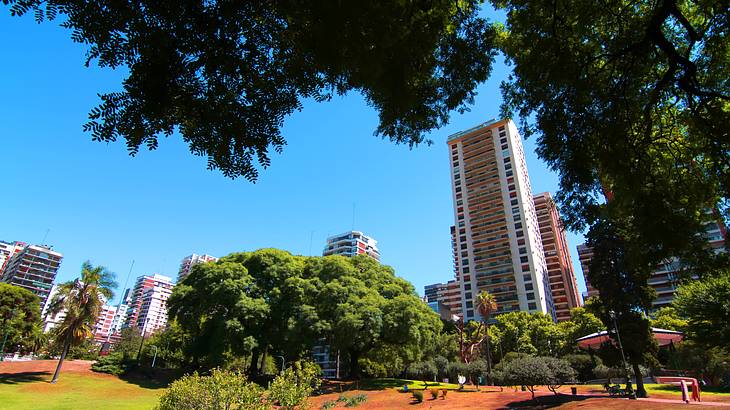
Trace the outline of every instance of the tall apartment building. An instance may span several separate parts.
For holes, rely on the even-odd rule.
[[[129,309],[124,327],[130,327],[137,328],[142,335],[149,335],[160,329],[165,327],[167,323],[167,300],[172,292],[173,284],[171,278],[158,274],[150,275],[140,276],[132,289],[130,300]]]
[[[494,295],[498,303],[498,313],[514,311],[543,312],[554,317],[555,313],[548,281],[548,273],[522,145],[516,126],[510,119],[487,122],[450,136],[448,140],[455,222],[454,236],[458,254],[457,263],[464,316],[465,320],[477,319],[475,298],[482,289]]]
[[[17,253],[23,250],[27,245],[26,243],[17,241],[11,242],[0,241],[0,278],[2,278],[4,270],[11,257]]]
[[[63,257],[61,253],[54,251],[51,247],[44,245],[26,245],[20,251],[15,250],[13,254],[6,263],[0,281],[28,289],[41,298],[41,309],[45,305]]]
[[[450,315],[462,316],[462,303],[460,283],[456,280],[451,280],[446,283],[439,283],[425,286],[425,295],[426,301],[433,310],[440,314],[441,314],[441,307],[448,309]]]
[[[105,304],[102,309],[96,322],[94,332],[94,341],[97,343],[104,343],[111,338],[113,331],[114,318],[115,318],[117,309],[116,306],[112,306]]]
[[[380,262],[380,254],[377,245],[377,241],[359,231],[350,231],[341,234],[332,236],[327,238],[327,243],[323,252],[323,256],[338,255],[349,257],[364,254]]]
[[[549,279],[549,284],[557,320],[561,321],[570,320],[570,309],[580,306],[581,301],[570,255],[565,230],[554,201],[549,193],[545,192],[534,196],[533,200],[541,235],[541,240],[547,266]]]
[[[177,279],[177,283],[180,283],[190,273],[193,266],[200,263],[214,262],[218,261],[218,258],[210,255],[205,254],[201,255],[196,254],[192,254],[184,258],[181,263]]]
[[[678,287],[682,267],[680,261],[674,257],[656,266],[656,270],[652,273],[647,282],[656,291],[657,295],[656,299],[652,303],[652,309],[654,310],[671,305]],[[722,252],[727,252],[725,245],[725,239],[728,234],[727,229],[722,223],[716,222],[710,222],[706,224],[705,236],[708,242],[708,247],[717,253]],[[592,286],[588,277],[591,259],[593,255],[593,250],[585,244],[578,245],[578,249],[582,268],[586,283],[588,296],[599,296],[599,291]],[[697,278],[696,274],[691,277]]]

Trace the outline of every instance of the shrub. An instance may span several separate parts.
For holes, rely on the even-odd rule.
[[[125,360],[121,354],[111,354],[107,356],[102,356],[90,366],[92,371],[110,374],[118,376],[125,374],[132,366],[132,362]]]
[[[524,357],[501,363],[502,382],[508,385],[524,385],[532,394],[534,400],[534,391],[536,386],[541,385],[549,385],[553,380],[551,367],[548,366],[546,358],[536,357]]]
[[[567,382],[574,381],[576,374],[573,368],[571,367],[569,362],[565,360],[551,357],[544,357],[543,359],[547,365],[550,371],[549,378],[547,385],[548,389],[557,395],[557,389]]]
[[[201,409],[220,410],[234,408],[245,410],[267,410],[272,408],[263,398],[263,389],[254,383],[248,381],[243,374],[214,369],[210,376],[199,376],[197,372],[192,375],[187,375],[174,382],[170,386],[160,398],[160,402],[157,408],[159,410],[194,410]]]
[[[366,377],[371,378],[383,378],[388,377],[388,372],[386,367],[382,364],[372,360],[366,358],[362,358],[358,361],[361,373]]]
[[[351,408],[352,407],[356,407],[363,403],[367,401],[367,395],[365,394],[358,394],[351,397],[345,397],[344,403],[345,407]]]
[[[333,408],[337,405],[337,401],[331,400],[330,401],[326,401],[322,403],[321,408],[321,410],[329,410]]]
[[[432,380],[437,376],[438,370],[436,366],[433,362],[429,361],[420,362],[410,364],[406,370],[408,377],[417,380]]]
[[[419,390],[413,390],[412,393],[412,397],[419,403],[423,402],[423,391]]]
[[[571,367],[575,370],[577,377],[580,381],[586,381],[594,379],[595,377],[593,370],[600,363],[600,359],[594,356],[587,354],[570,354],[562,357],[569,362]]]
[[[315,389],[319,387],[320,381],[317,376],[320,372],[319,366],[313,363],[305,361],[295,362],[292,367],[286,369],[281,375],[277,376],[271,384],[269,390],[269,397],[278,403],[281,409],[291,410],[297,407],[304,410],[307,406],[307,399]]]
[[[432,399],[437,399],[439,394],[439,389],[433,388],[429,390],[431,391],[430,392]]]
[[[448,391],[447,389],[442,389],[441,392],[443,401],[444,399],[445,401]]]
[[[437,377],[440,381],[444,378],[448,377],[448,370],[449,360],[442,356],[436,356],[433,358],[433,362],[436,368],[437,372]]]
[[[469,372],[468,365],[464,363],[458,362],[451,362],[447,368],[450,381],[455,382],[457,381],[459,375],[467,375]]]

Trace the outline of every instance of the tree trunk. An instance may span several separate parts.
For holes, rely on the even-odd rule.
[[[248,371],[250,377],[251,376],[256,376],[258,368],[259,350],[254,348],[251,354],[251,360]]]
[[[632,364],[636,381],[636,393],[637,397],[643,398],[647,397],[647,393],[644,386],[643,379],[643,375],[642,375],[638,364]]]
[[[349,352],[350,360],[350,378],[356,380],[360,378],[359,367],[359,352],[354,351],[350,350]]]
[[[490,386],[493,384],[492,382],[492,378],[491,355],[490,343],[489,334],[489,325],[486,325],[487,332],[486,339],[487,362],[487,371],[488,369],[487,376],[486,384]]]
[[[259,369],[259,374],[265,374],[265,373],[266,367],[265,369],[266,364],[268,348],[268,346],[265,346],[263,350],[262,357]]]
[[[64,346],[61,357],[60,358],[53,376],[51,383],[55,384],[59,376],[61,368],[70,347],[70,340],[67,336]]]

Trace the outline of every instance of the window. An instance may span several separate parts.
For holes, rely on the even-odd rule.
[[[501,144],[505,144],[507,143],[507,139],[505,138],[501,138],[500,141]]]
[[[510,197],[512,198],[516,198],[517,194],[516,196],[516,192],[512,191],[514,192],[510,192]]]
[[[459,229],[459,234],[465,234],[465,229]]]
[[[470,272],[469,267],[464,267],[462,270],[463,273],[465,274]]]
[[[515,224],[515,229],[522,229],[522,223],[520,222],[516,223]]]
[[[509,147],[505,144],[504,144],[500,146],[502,147],[500,148],[503,150],[505,150]]]
[[[473,308],[473,303],[470,299],[469,301],[466,301],[466,307],[470,309]]]
[[[521,220],[521,216],[519,214],[515,214],[514,216],[513,214],[513,218],[515,221],[519,221]]]
[[[525,286],[525,290],[533,290],[533,284],[531,283],[526,283]]]
[[[469,264],[469,263],[468,259],[462,259],[462,266],[465,266]]]
[[[507,175],[508,177],[513,175],[513,172],[511,171],[507,171],[506,173],[506,177]]]
[[[472,284],[468,283],[464,285],[464,289],[467,290],[471,290],[471,285]]]
[[[530,270],[529,265],[522,265],[521,267],[523,272],[530,272]]]
[[[503,160],[504,163],[509,163],[511,162],[511,158],[509,157],[505,158]]]
[[[525,245],[525,239],[519,239],[517,242],[519,246],[521,246]]]
[[[472,299],[472,293],[470,292],[466,292],[465,295],[465,299],[469,300]]]
[[[532,280],[532,278],[530,274],[523,274],[523,280],[526,282],[528,282]]]
[[[515,190],[515,185],[508,185],[508,190],[513,191]]]
[[[511,201],[511,205],[516,205],[518,204],[518,200],[516,199],[512,199]]]
[[[534,300],[535,298],[535,296],[533,292],[530,292],[525,295],[527,295],[527,299],[530,300]]]
[[[474,314],[473,310],[467,310],[467,315],[465,316],[469,317],[473,317],[474,315]]]
[[[519,254],[523,255],[527,254],[527,252],[526,248],[520,248],[519,250]]]
[[[530,310],[534,310],[537,309],[536,304],[537,303],[531,302],[529,304],[528,302],[528,307]]]
[[[505,167],[506,170],[511,170],[512,168],[511,164],[506,164]]]
[[[457,193],[462,191],[462,188],[460,187],[456,187],[455,191],[457,192]]]
[[[462,251],[461,254],[462,257],[468,257],[468,252],[466,251]]]
[[[517,231],[516,234],[517,237],[523,237],[524,235],[523,231]]]
[[[460,235],[459,240],[462,242],[466,242],[466,236],[461,236]]]
[[[467,249],[467,244],[461,244],[460,247],[460,249],[464,250]]]
[[[529,260],[527,256],[521,256],[520,259],[521,263],[528,263],[528,259]]]
[[[458,220],[464,220],[464,215],[458,215]]]

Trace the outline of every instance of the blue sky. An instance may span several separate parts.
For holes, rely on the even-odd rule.
[[[498,85],[509,73],[500,58],[489,81],[478,89],[479,94],[470,113],[452,115],[451,123],[429,135],[435,145],[410,149],[373,136],[378,115],[355,92],[326,103],[305,102],[303,110],[288,117],[282,132],[288,142],[282,155],[273,154],[272,167],[262,172],[257,184],[224,178],[219,172],[206,170],[206,158],[192,156],[178,136],[160,140],[158,150],[129,157],[124,143],[95,143],[81,129],[89,110],[98,104],[97,93],[120,90],[124,71],[83,67],[85,47],[71,42],[68,32],[54,23],[37,25],[30,16],[13,19],[4,7],[0,13],[0,49],[4,62],[0,67],[0,169],[4,194],[0,203],[0,239],[40,243],[47,232],[47,242],[65,255],[57,281],[75,278],[84,259],[106,266],[116,273],[121,286],[134,259],[132,277],[157,272],[175,277],[181,259],[192,252],[219,255],[268,247],[282,248],[297,254],[320,254],[327,236],[354,228],[378,239],[383,263],[390,264],[422,294],[424,285],[452,278],[452,266],[449,228],[453,221],[446,136],[497,116],[501,100]],[[533,139],[524,143],[534,193],[557,190],[557,177],[535,156]],[[569,233],[569,243],[581,291],[585,289],[575,247],[583,238]]]

